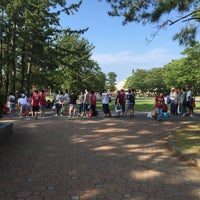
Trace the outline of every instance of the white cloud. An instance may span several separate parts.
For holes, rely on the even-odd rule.
[[[141,53],[137,53],[125,51],[113,54],[95,54],[93,55],[93,59],[97,61],[99,64],[103,72],[107,74],[109,72],[115,72],[117,75],[117,81],[120,81],[126,78],[131,75],[133,68],[134,70],[139,69],[151,69],[157,67],[162,67],[174,59],[178,59],[181,57],[180,54],[175,54],[166,49],[162,48],[157,48]]]
[[[158,48],[150,51],[145,52],[140,54],[137,54],[133,52],[129,52],[127,51],[121,52],[114,54],[97,54],[93,55],[93,59],[97,61],[100,65],[100,66],[107,65],[124,66],[123,67],[132,65],[146,68],[147,67],[151,68],[156,67],[161,67],[169,62],[173,59],[179,58],[181,56],[179,55],[175,55],[167,50],[162,48]]]

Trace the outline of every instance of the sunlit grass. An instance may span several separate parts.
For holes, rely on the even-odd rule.
[[[137,98],[136,101],[135,106],[135,110],[141,112],[148,112],[154,109],[155,107],[155,102],[154,98]],[[114,97],[112,101],[109,105],[111,110],[114,110]],[[99,102],[97,104],[97,110],[102,110],[102,104],[103,103]],[[200,109],[200,102],[196,102],[196,108],[195,106],[194,110],[199,109]]]
[[[175,132],[175,133],[173,136],[173,141],[175,145],[176,146],[181,149],[181,151],[185,154],[193,157],[200,158],[200,124],[192,126],[189,127],[189,126],[183,129],[181,129]]]

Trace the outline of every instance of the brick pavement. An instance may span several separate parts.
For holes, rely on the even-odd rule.
[[[169,118],[160,123],[151,119],[147,119],[145,115],[137,115],[132,119],[128,119],[104,118],[100,117],[93,119],[76,119],[49,117],[40,120],[21,120],[17,118],[13,118],[13,134],[5,138],[0,140],[0,199],[5,200],[120,200],[200,200],[200,172],[197,168],[193,167],[173,156],[171,152],[167,150],[167,137],[170,132],[180,127],[185,123],[194,123],[199,118],[187,118],[183,120],[179,118],[175,119]]]

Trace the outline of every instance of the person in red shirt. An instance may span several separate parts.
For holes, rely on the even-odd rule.
[[[90,98],[90,109],[91,111],[90,116],[95,116],[96,114],[96,96],[94,92],[95,91],[91,91]]]
[[[37,115],[39,111],[39,107],[40,97],[38,91],[39,90],[35,90],[32,96],[32,100],[31,104],[32,106],[32,117],[33,119],[37,119]]]
[[[122,99],[121,102],[122,109],[123,117],[125,115],[126,105],[126,95],[124,89],[121,89],[121,90],[120,94]]]
[[[158,96],[156,96],[155,101],[155,107],[157,115],[158,122],[159,120],[160,122],[163,114],[163,106],[165,101],[164,98],[163,92],[160,92]]]
[[[40,112],[40,116],[43,117],[45,116],[46,102],[46,98],[44,92],[44,90],[41,90],[40,94],[39,92],[39,98],[40,96],[39,100]]]

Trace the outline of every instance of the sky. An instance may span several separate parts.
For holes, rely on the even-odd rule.
[[[142,69],[149,70],[153,68],[162,67],[168,63],[175,59],[179,59],[182,57],[181,52],[185,49],[179,45],[177,41],[172,40],[173,35],[179,31],[181,23],[173,26],[170,26],[158,32],[158,33],[151,42],[146,41],[151,39],[151,35],[157,31],[154,24],[143,25],[135,23],[130,23],[124,26],[122,24],[122,18],[108,16],[107,11],[110,10],[110,4],[106,3],[105,0],[101,1],[95,0],[84,0],[79,10],[72,15],[62,15],[60,23],[63,29],[69,27],[72,29],[83,29],[89,27],[89,30],[82,36],[88,40],[91,45],[92,43],[95,47],[92,53],[92,59],[98,62],[102,72],[107,75],[110,72],[115,72],[117,76],[116,81],[117,83],[128,78],[128,77],[132,75],[133,70]],[[78,1],[72,0],[73,4]]]

